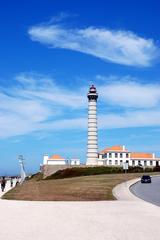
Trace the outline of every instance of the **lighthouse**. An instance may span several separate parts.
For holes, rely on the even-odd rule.
[[[87,97],[88,97],[88,136],[87,153],[87,158],[86,165],[98,165],[98,144],[97,127],[97,104],[98,94],[95,86],[93,85],[92,85],[89,90]]]

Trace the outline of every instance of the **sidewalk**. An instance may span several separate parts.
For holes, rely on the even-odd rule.
[[[160,230],[159,226],[160,220],[160,208],[151,204],[145,202],[136,198],[131,200],[124,198],[123,200],[123,192],[125,192],[126,187],[119,185],[121,191],[115,193],[120,197],[120,201],[79,202],[38,202],[22,201],[0,200],[1,239],[10,240],[14,239],[19,240],[67,240],[137,240],[160,240]],[[127,182],[127,190],[129,186]]]
[[[4,192],[1,191],[1,187],[0,190],[0,198],[1,198],[3,194],[4,194],[11,189],[10,184],[10,180],[7,180],[6,185]],[[15,181],[14,179],[13,186],[15,186]]]

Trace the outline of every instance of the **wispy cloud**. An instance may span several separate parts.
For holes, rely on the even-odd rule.
[[[81,88],[76,89],[76,91],[67,88],[67,86],[62,88],[52,78],[33,73],[23,73],[16,76],[15,82],[15,86],[0,89],[0,138],[29,134],[34,132],[38,136],[53,132],[53,131],[76,130],[87,130],[87,103],[86,94],[87,90],[86,86]],[[108,111],[102,111],[100,107],[98,109],[98,121],[99,129],[119,128],[142,127],[160,127],[160,107],[160,86],[151,84],[143,84],[136,81],[130,77],[125,77],[119,81],[119,77],[108,77],[109,81],[106,83],[97,84],[97,88],[99,93],[99,106],[111,106]]]
[[[147,127],[160,126],[160,120],[159,122],[160,116],[160,109],[156,110],[149,110],[145,111],[141,110],[137,111],[129,111],[122,113],[115,113],[100,115],[99,120],[99,124],[101,129],[123,128],[138,127]]]
[[[48,46],[52,48],[59,48],[73,50],[92,55],[106,61],[121,64],[132,66],[139,66],[146,67],[151,66],[153,62],[159,55],[159,50],[155,43],[153,39],[146,39],[137,35],[130,31],[119,30],[115,30],[103,28],[92,27],[84,28],[68,28],[63,25],[59,24],[55,24],[42,24],[30,27],[28,31],[30,37],[33,41],[37,41]]]
[[[138,79],[133,78],[129,76],[123,77],[118,77],[114,76],[110,77],[104,77],[103,75],[102,79],[107,81],[98,87],[98,91],[100,95],[100,98],[104,101],[109,105],[119,106],[124,108],[146,108],[144,109],[159,107],[160,105],[160,84],[158,83],[150,84],[152,83],[142,83],[138,81]],[[98,76],[98,79],[100,79],[100,76]]]
[[[41,131],[45,130],[48,122],[48,128],[51,129],[53,124],[53,130],[56,125],[52,123],[55,119],[65,115],[65,113],[78,108],[79,109],[84,108],[85,104],[84,99],[81,95],[82,93],[77,94],[68,89],[62,88],[56,85],[55,81],[51,78],[31,73],[23,73],[16,76],[15,83],[15,87],[2,88],[1,86],[0,93],[0,137],[7,137],[21,135],[30,133],[36,131]]]

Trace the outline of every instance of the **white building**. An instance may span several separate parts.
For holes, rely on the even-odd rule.
[[[117,145],[119,146],[114,146],[106,148],[103,150],[99,152],[98,163],[98,165],[120,166],[122,166],[124,165],[122,164],[127,162],[129,166],[136,166],[149,167],[160,166],[160,158],[155,156],[155,154],[153,153],[135,152],[131,152],[127,149],[126,149],[124,145],[123,146]]]
[[[73,166],[77,165],[80,165],[80,159],[74,158],[75,159],[71,159],[69,163],[71,165],[75,165]]]
[[[45,156],[44,154],[43,161],[43,165],[80,165],[80,160],[76,158],[72,159],[66,159],[57,154],[53,155],[50,157],[46,154]]]

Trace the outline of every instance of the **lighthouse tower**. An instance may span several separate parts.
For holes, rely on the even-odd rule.
[[[97,165],[98,163],[98,156],[97,131],[97,102],[98,94],[96,89],[94,85],[92,85],[89,90],[88,95],[87,94],[89,104],[88,107],[88,137],[87,154],[87,158],[86,165]]]

